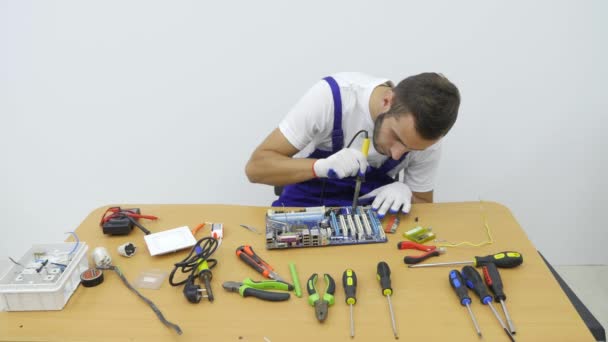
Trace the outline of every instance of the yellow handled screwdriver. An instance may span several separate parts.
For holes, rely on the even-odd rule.
[[[362,181],[364,180],[364,174],[363,177],[360,173],[357,175],[355,189],[352,206],[353,210],[355,210],[358,204],[358,199],[360,191]],[[366,158],[367,158],[369,149],[370,141],[367,135],[367,132],[365,132],[365,138],[364,138],[361,151]]]
[[[345,292],[345,299],[346,303],[350,306],[350,327],[351,337],[354,337],[354,330],[353,309],[353,305],[356,304],[356,294],[357,278],[355,272],[351,269],[346,269],[343,274],[342,280]]]
[[[496,265],[496,267],[503,268],[513,268],[518,266],[523,263],[523,258],[521,254],[517,252],[511,251],[506,251],[491,255],[483,256],[475,256],[473,261],[468,261],[450,262],[440,263],[424,264],[408,265],[409,268],[416,268],[427,267],[442,266],[453,265],[466,264],[470,264],[476,267],[480,267],[492,263]]]
[[[382,294],[386,297],[388,302],[391,319],[392,327],[395,339],[398,339],[398,334],[393,310],[391,300],[392,290],[390,277],[391,273],[390,269],[387,263],[382,261],[377,264],[377,279],[379,280],[382,290]]]

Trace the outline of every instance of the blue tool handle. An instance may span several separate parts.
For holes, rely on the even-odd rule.
[[[462,275],[464,279],[466,284],[480,299],[483,304],[487,304],[493,301],[493,298],[488,291],[481,277],[475,268],[471,266],[465,266],[462,270]]]
[[[449,280],[452,287],[455,291],[458,297],[459,297],[460,303],[464,306],[471,303],[471,299],[468,295],[468,292],[462,276],[458,270],[451,270],[449,274]]]

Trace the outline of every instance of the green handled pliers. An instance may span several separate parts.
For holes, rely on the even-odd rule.
[[[232,281],[224,282],[222,286],[227,290],[233,292],[238,292],[243,297],[247,297],[251,296],[268,301],[284,301],[290,299],[290,294],[286,293],[272,292],[263,290],[274,290],[291,291],[295,288],[291,284],[281,281],[272,280],[264,281],[254,281],[250,278],[246,278],[241,282],[236,282]]]
[[[317,319],[322,322],[327,318],[329,305],[330,306],[334,304],[335,282],[332,277],[328,274],[324,274],[325,282],[327,286],[324,293],[322,299],[320,296],[316,288],[316,283],[319,276],[315,273],[307,280],[307,291],[309,295],[308,299],[308,303],[315,308],[315,314]]]

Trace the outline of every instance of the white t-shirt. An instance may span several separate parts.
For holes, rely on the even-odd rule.
[[[332,134],[334,118],[334,103],[330,86],[325,80],[320,80],[303,96],[282,121],[279,126],[280,130],[290,143],[300,151],[295,157],[306,157],[315,149],[332,151]],[[340,87],[342,103],[342,128],[344,135],[344,148],[348,144],[354,135],[362,129],[367,130],[371,139],[374,126],[369,109],[369,102],[372,91],[379,85],[385,84],[394,85],[390,80],[371,76],[361,73],[349,72],[332,75]],[[441,152],[441,141],[422,151],[411,151],[399,165],[389,172],[389,176],[394,177],[399,171],[404,170],[404,180],[413,192],[426,192],[434,189],[434,182]],[[371,166],[378,167],[389,158],[377,152],[370,143],[368,159]],[[363,136],[361,133],[351,146],[356,148],[362,145]]]

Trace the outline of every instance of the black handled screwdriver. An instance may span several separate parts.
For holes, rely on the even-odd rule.
[[[382,294],[386,297],[388,301],[391,318],[392,328],[394,333],[395,339],[398,339],[398,335],[392,306],[391,299],[392,292],[390,275],[391,273],[390,269],[387,263],[382,261],[377,264],[377,279],[379,280],[382,290]]]
[[[343,274],[342,280],[345,292],[345,299],[346,303],[350,306],[350,327],[351,337],[354,337],[354,330],[353,309],[353,305],[356,304],[356,294],[357,278],[355,272],[351,269],[346,269]]]
[[[496,265],[490,263],[482,267],[485,283],[494,294],[494,298],[496,302],[500,302],[501,305],[510,330],[513,335],[516,331],[510,316],[507,309],[505,302],[506,296],[503,290],[503,283]]]
[[[517,252],[511,251],[506,251],[491,255],[483,256],[475,256],[473,261],[469,261],[449,262],[428,264],[408,265],[409,268],[431,267],[438,266],[457,265],[466,264],[471,264],[476,267],[479,267],[491,263],[495,264],[498,268],[513,268],[518,266],[522,264],[523,258],[521,254]]]
[[[488,291],[481,277],[475,268],[471,266],[465,266],[462,270],[462,274],[466,284],[469,288],[473,290],[480,299],[482,304],[487,305],[492,311],[503,329],[507,334],[512,342],[516,342],[514,338],[510,331],[508,330],[503,321],[496,310],[492,304],[493,298]]]
[[[452,287],[455,291],[460,300],[461,305],[466,306],[467,309],[472,319],[475,328],[480,339],[482,335],[476,319],[470,307],[471,299],[468,295],[467,288],[463,280],[462,276],[458,270],[452,270],[449,274],[449,280]]]

